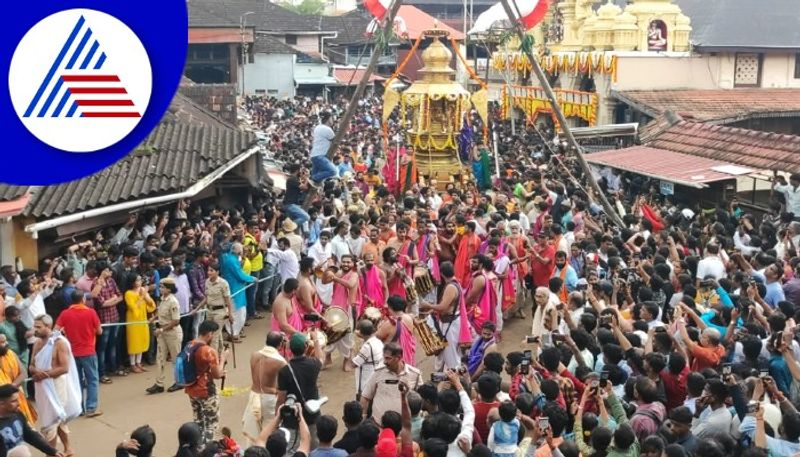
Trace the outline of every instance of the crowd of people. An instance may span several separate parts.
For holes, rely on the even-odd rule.
[[[158,376],[148,395],[184,390],[194,415],[179,431],[179,456],[220,455],[322,457],[387,457],[421,455],[428,457],[656,457],[791,456],[800,453],[800,331],[800,285],[798,176],[776,180],[771,211],[759,216],[731,200],[711,208],[658,195],[656,183],[612,170],[592,170],[617,216],[606,215],[567,145],[553,139],[551,130],[497,123],[500,174],[488,182],[408,183],[393,175],[392,154],[382,146],[379,98],[360,99],[352,127],[332,161],[326,154],[345,105],[300,97],[288,101],[249,96],[244,103],[252,126],[263,133],[272,158],[286,164],[286,190],[253,195],[248,202],[181,201],[163,211],[145,210],[122,225],[64,249],[62,255],[33,269],[0,268],[0,445],[12,455],[28,455],[26,443],[48,455],[72,455],[67,422],[79,416],[100,416],[99,385],[154,369]],[[248,336],[266,341],[250,358],[251,386],[237,444],[229,427],[220,427],[218,380],[226,375],[227,347]],[[353,376],[353,389],[339,419],[323,412],[328,393],[318,382],[322,370]],[[118,446],[117,455],[152,455],[156,433],[144,425]],[[468,156],[486,168],[485,145],[479,130]],[[266,337],[246,330],[266,310],[271,321]],[[522,341],[508,340],[507,323],[531,327]],[[404,151],[401,168],[413,167],[413,150]],[[433,358],[433,372],[423,374],[418,362]]]

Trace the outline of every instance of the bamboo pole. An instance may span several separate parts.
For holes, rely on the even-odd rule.
[[[587,180],[597,196],[605,210],[607,217],[616,225],[624,228],[624,224],[614,208],[607,199],[594,178],[588,165],[583,155],[582,149],[573,135],[559,104],[556,96],[546,76],[534,55],[532,49],[526,49],[525,52],[532,65],[533,70],[539,80],[541,86],[550,101],[553,110],[570,145],[574,148],[575,154]],[[525,32],[521,27],[518,20],[514,19],[518,16],[513,13],[512,7],[508,0],[501,0],[501,1],[515,33],[516,33],[522,44],[525,39]]]
[[[370,77],[377,66],[378,60],[381,54],[380,49],[373,48],[373,52],[367,68],[350,100],[344,115],[340,122],[335,136],[331,143],[327,153],[327,157],[332,160],[336,152],[341,141],[348,130],[356,109],[358,106],[358,101],[362,96]],[[390,35],[390,32],[394,26],[394,20],[398,12],[403,0],[394,0],[391,7],[387,12],[382,20],[378,31],[383,37],[378,42],[387,43]]]

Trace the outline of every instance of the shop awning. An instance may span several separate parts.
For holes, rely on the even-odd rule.
[[[295,78],[295,83],[298,85],[337,85],[338,83],[337,79],[333,77],[329,76],[323,77],[297,78]]]
[[[590,164],[605,166],[693,188],[707,188],[709,183],[727,180],[750,174],[755,170],[735,165],[728,162],[684,154],[671,151],[644,146],[635,146],[629,148],[599,152],[586,155],[586,159]]]

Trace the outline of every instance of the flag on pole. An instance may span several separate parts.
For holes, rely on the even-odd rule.
[[[549,0],[509,0],[514,15],[527,30],[532,28],[542,21],[548,10],[549,6]],[[478,16],[473,27],[467,34],[476,34],[485,32],[492,28],[496,24],[508,19],[508,17],[502,3],[499,2]],[[377,2],[380,0],[367,0],[366,4],[372,1]]]
[[[378,20],[380,21],[384,16],[389,9],[391,5],[391,0],[365,0],[364,3],[365,8]]]

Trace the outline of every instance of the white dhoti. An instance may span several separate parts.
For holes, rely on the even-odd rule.
[[[242,330],[246,321],[246,314],[247,310],[245,305],[239,309],[235,309],[233,313],[233,319],[232,330],[231,334],[235,336],[239,334]]]
[[[55,378],[48,378],[35,383],[36,403],[39,419],[39,423],[42,427],[42,433],[46,440],[50,441],[55,438],[59,429],[68,434],[67,422],[79,416],[82,410],[82,392],[77,369],[68,340],[59,333],[55,331],[34,358],[34,366],[40,370],[48,370],[52,368],[52,359],[56,342],[60,340],[67,346],[69,365],[67,373]]]
[[[351,358],[351,351],[354,345],[354,335],[352,331],[333,344],[328,343],[325,349],[325,354],[331,354],[335,351],[338,350],[341,355],[345,358]]]
[[[441,372],[447,369],[456,369],[462,365],[461,360],[461,354],[459,345],[460,329],[460,319],[456,316],[452,322],[438,322],[439,328],[447,343],[446,347],[436,358],[434,362],[434,371]],[[429,315],[426,321],[436,335],[440,334],[436,327],[433,317]]]
[[[242,419],[243,431],[248,443],[248,447],[253,445],[253,440],[257,438],[263,427],[267,423],[275,416],[275,410],[278,397],[274,394],[264,394],[250,391],[249,399],[245,407]]]

